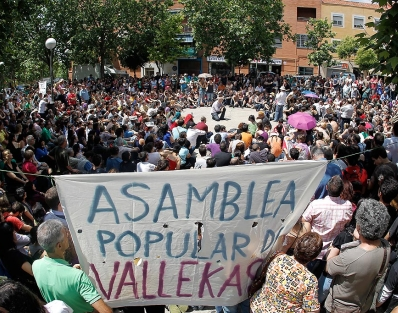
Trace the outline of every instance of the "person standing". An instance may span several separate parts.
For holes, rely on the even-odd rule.
[[[340,130],[343,131],[344,129],[344,124],[350,124],[351,120],[352,117],[354,112],[354,108],[352,104],[352,100],[350,99],[348,99],[346,103],[340,108],[341,118]]]
[[[305,234],[296,240],[294,251],[294,258],[283,253],[276,254],[273,259],[270,259],[263,286],[257,291],[253,295],[250,300],[250,311],[254,313],[283,312],[319,312],[320,306],[317,295],[318,285],[316,277],[306,268],[307,263],[314,259],[318,255],[322,248],[322,238],[318,233],[311,232]]]
[[[199,95],[198,99],[197,104],[198,107],[203,106],[205,102],[205,98],[207,86],[208,85],[205,78],[201,77],[198,84],[199,86]]]
[[[91,312],[95,309],[98,313],[113,313],[112,309],[105,303],[86,274],[81,270],[79,265],[75,265],[74,267],[70,267],[68,262],[64,260],[65,253],[69,246],[67,230],[61,222],[57,220],[48,220],[40,225],[37,232],[37,239],[39,244],[46,251],[47,255],[43,258],[34,262],[32,268],[36,282],[45,301],[50,302],[56,300],[61,300],[71,307],[75,313]]]
[[[356,228],[353,234],[358,240],[343,246],[339,255],[328,258],[327,263],[326,270],[333,278],[329,294],[326,300],[325,305],[327,312],[345,312],[349,308],[351,312],[368,312],[372,304],[376,289],[376,284],[389,263],[390,247],[389,243],[382,238],[387,229],[390,218],[386,207],[381,203],[372,199],[363,199],[358,208],[356,214]]]
[[[283,118],[283,111],[284,107],[286,104],[287,95],[286,90],[284,86],[281,86],[280,90],[276,96],[275,100],[276,104],[275,111],[274,122],[276,122],[281,118]]]
[[[214,86],[215,86],[212,78],[211,77],[207,85],[206,96],[207,97],[206,101],[206,105],[210,105],[208,104],[212,103],[214,94]]]
[[[353,213],[351,201],[341,199],[340,195],[343,191],[344,187],[343,180],[337,175],[331,178],[327,184],[327,190],[329,195],[322,199],[315,200],[311,202],[303,214],[302,218],[304,223],[305,228],[317,233],[322,236],[323,243],[323,247],[321,252],[313,262],[309,263],[308,268],[315,276],[319,278],[323,271],[326,265],[326,261],[322,260],[335,237],[343,230],[345,225],[351,220]]]

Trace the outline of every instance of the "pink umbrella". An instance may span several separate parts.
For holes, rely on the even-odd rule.
[[[298,113],[293,114],[288,117],[288,123],[292,126],[298,129],[305,130],[309,130],[315,127],[316,127],[317,123],[316,119],[311,115],[307,113],[300,112],[296,112]]]
[[[313,98],[319,98],[319,96],[313,93],[308,93],[303,95],[304,97]]]

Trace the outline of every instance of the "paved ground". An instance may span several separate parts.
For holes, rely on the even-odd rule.
[[[211,109],[210,107],[201,107],[194,109],[184,109],[182,113],[183,116],[189,113],[193,114],[195,123],[201,122],[200,121],[201,116],[205,116],[207,118],[207,122],[206,122],[209,127],[209,131],[214,131],[214,127],[216,124],[225,125],[228,130],[232,128],[237,128],[238,124],[242,122],[248,123],[248,119],[249,115],[253,115],[257,118],[257,113],[254,109],[244,108],[231,108],[227,107],[225,116],[226,120],[222,120],[218,122],[213,120],[210,113]]]

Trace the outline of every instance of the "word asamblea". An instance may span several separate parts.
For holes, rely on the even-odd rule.
[[[282,185],[282,180],[273,180],[267,182],[264,189],[263,184],[259,185],[256,195],[262,194],[261,204],[261,208],[260,212],[252,212],[253,204],[253,195],[255,191],[256,181],[251,181],[248,185],[247,190],[244,192],[242,186],[236,182],[230,181],[225,182],[222,191],[219,191],[221,185],[217,182],[213,182],[210,186],[207,186],[201,195],[196,187],[189,183],[186,193],[182,194],[187,196],[182,202],[180,198],[179,203],[185,203],[184,214],[181,214],[181,208],[177,208],[176,200],[172,186],[168,183],[164,184],[158,198],[147,184],[135,182],[123,185],[120,190],[121,195],[138,203],[141,203],[143,207],[143,212],[137,216],[131,217],[128,212],[123,213],[125,218],[128,222],[137,222],[147,218],[149,213],[153,214],[152,221],[154,223],[158,222],[161,212],[166,213],[168,217],[171,213],[174,219],[184,218],[189,219],[191,214],[191,210],[195,201],[200,203],[206,201],[209,196],[208,205],[211,219],[217,219],[220,221],[230,221],[243,214],[242,218],[247,220],[258,218],[275,217],[278,213],[282,205],[288,205],[293,213],[295,206],[295,180],[290,180],[284,188],[285,181],[282,186],[285,191],[282,196],[278,199],[279,203],[276,203],[276,199],[270,196],[274,193],[273,186]],[[97,215],[101,213],[112,213],[116,224],[120,224],[119,211],[123,208],[116,208],[115,203],[106,187],[102,185],[97,185],[95,190],[87,221],[89,224],[93,223]],[[137,195],[146,192],[149,199],[159,199],[156,207],[152,208],[144,198]],[[268,205],[277,204],[276,209],[272,212],[267,212]],[[100,207],[100,202],[104,197],[109,207]],[[218,216],[215,217],[216,209],[216,203],[219,203]],[[217,201],[220,193],[222,201]],[[243,194],[245,195],[245,199],[240,199]],[[177,194],[181,195],[181,189]],[[277,186],[280,191],[281,186]]]

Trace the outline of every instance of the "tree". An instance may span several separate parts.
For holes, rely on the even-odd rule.
[[[173,61],[183,54],[181,50],[180,44],[177,39],[177,34],[182,32],[182,18],[180,14],[173,15],[169,12],[169,8],[173,5],[173,0],[167,0],[166,1],[158,0],[149,1],[143,0],[137,0],[134,6],[129,7],[132,11],[129,15],[131,20],[138,20],[140,23],[131,23],[123,37],[123,44],[119,47],[118,56],[123,66],[126,66],[132,69],[136,68],[151,60],[162,64]]]
[[[310,18],[306,26],[307,36],[306,46],[314,51],[308,54],[309,63],[313,65],[318,66],[318,73],[320,73],[320,67],[324,64],[329,67],[333,65],[333,58],[332,54],[336,50],[334,45],[328,42],[328,39],[334,39],[335,34],[332,30],[332,23],[329,23],[326,18],[324,19],[316,19]]]
[[[181,41],[177,37],[178,34],[182,33],[182,23],[184,19],[183,14],[172,14],[169,12],[167,12],[162,20],[160,26],[155,32],[154,44],[149,48],[149,59],[155,61],[158,68],[158,71],[162,73],[163,71],[163,65],[166,63],[171,63],[179,57],[185,55],[185,48],[181,45]]]
[[[360,47],[362,48],[359,48],[356,54],[355,61],[361,71],[368,70],[368,71],[377,68],[379,61],[378,61],[376,53],[371,49],[369,49],[365,47]]]
[[[357,35],[359,37],[361,44],[365,45],[369,50],[373,50],[377,57],[378,61],[375,70],[380,72],[384,75],[388,76],[386,79],[387,83],[389,82],[398,83],[398,32],[395,31],[398,27],[398,2],[393,0],[373,0],[374,3],[378,3],[381,7],[377,11],[381,13],[380,21],[377,24],[373,21],[366,24],[367,27],[372,27],[376,29],[376,33],[369,37],[364,33]]]
[[[340,42],[336,49],[339,58],[344,60],[348,60],[350,62],[352,57],[357,53],[359,46],[358,40],[354,38],[355,37],[347,36]]]
[[[281,0],[219,0],[215,1],[199,0],[180,0],[185,5],[183,12],[187,18],[187,22],[193,29],[194,38],[197,50],[203,50],[204,55],[223,55],[231,65],[247,63],[249,59],[257,59],[270,60],[275,51],[274,43],[276,38],[283,39],[288,39],[292,38],[289,25],[283,22],[283,5]]]

